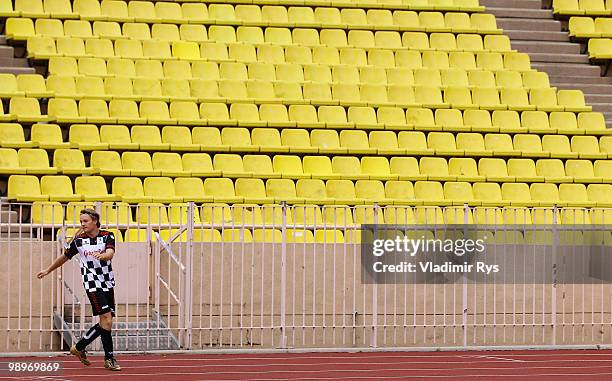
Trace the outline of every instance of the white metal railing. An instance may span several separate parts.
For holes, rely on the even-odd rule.
[[[443,234],[446,225],[475,225],[493,239],[491,255],[518,258],[547,243],[552,249],[594,233],[597,247],[607,251],[612,245],[612,234],[609,223],[612,210],[603,208],[513,207],[476,207],[463,205],[445,207],[385,206],[248,205],[194,205],[119,206],[96,203],[103,227],[117,232],[117,255],[112,264],[117,276],[117,296],[116,338],[124,334],[143,342],[137,350],[168,349],[175,338],[180,348],[296,348],[311,347],[356,348],[602,344],[612,342],[612,289],[606,280],[596,284],[525,284],[518,282],[472,284],[466,281],[450,284],[362,284],[359,231],[362,224],[404,224],[425,229],[428,235]],[[75,336],[87,328],[91,321],[76,262],[41,281],[35,278],[36,272],[48,266],[61,251],[59,241],[79,227],[78,212],[82,205],[52,206],[35,212],[30,204],[0,204],[1,209],[15,212],[17,220],[3,224],[0,246],[0,296],[2,300],[3,330],[8,332],[2,351],[44,351],[61,349],[52,318],[54,312],[75,325]],[[134,350],[120,342],[116,350]]]

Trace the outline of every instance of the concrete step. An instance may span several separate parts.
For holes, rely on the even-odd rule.
[[[580,54],[581,52],[579,44],[568,42],[543,42],[512,40],[511,42],[512,48],[527,53],[538,53],[561,54]]]
[[[485,6],[488,8],[489,6],[493,7],[504,8],[510,8],[533,9],[542,9],[542,4],[541,0],[481,0],[480,4]]]
[[[568,33],[559,31],[560,32],[540,32],[517,30],[505,30],[504,33],[513,40],[545,41],[549,41],[570,42]]]
[[[0,58],[0,66],[4,66],[23,67],[29,67],[29,64],[27,59],[21,58]]]
[[[599,84],[608,85],[612,84],[612,77],[588,76],[558,76],[549,74],[549,78],[551,83],[561,87],[565,85],[586,84]]]
[[[588,102],[587,104],[591,105],[595,111],[599,111],[599,112],[612,114],[612,104],[610,103],[600,103]]]
[[[584,64],[589,65],[589,60],[586,55],[576,54],[571,54],[537,53],[529,53],[530,58],[532,62],[541,62],[545,63],[548,62],[569,63]]]
[[[9,73],[17,75],[22,74],[36,74],[36,72],[34,68],[30,67],[14,67],[0,66],[0,73]]]
[[[565,75],[570,76],[600,77],[600,68],[597,66],[588,65],[584,64],[573,64],[551,63],[547,63],[537,62],[532,64],[532,68],[543,71],[547,72],[551,76],[563,76]]]
[[[606,102],[612,105],[612,93],[605,93],[603,94],[586,94],[585,96],[585,100],[589,103],[597,104],[598,103],[606,103]]]
[[[496,16],[497,26],[507,31],[509,30],[516,31],[531,30],[541,32],[557,32],[562,30],[562,24],[560,21],[549,19],[539,19],[517,18],[501,18]]]
[[[511,8],[491,7],[487,7],[487,12],[492,14],[496,16],[496,18],[515,18],[538,19],[553,19],[552,10],[540,9],[517,9]]]
[[[565,83],[559,88],[566,89],[577,89],[581,90],[586,94],[594,94],[592,95],[601,94],[612,94],[612,85],[608,84],[589,84],[569,83]]]

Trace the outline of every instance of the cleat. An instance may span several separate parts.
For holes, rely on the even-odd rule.
[[[120,365],[117,362],[114,358],[109,358],[111,359],[106,359],[104,363],[104,367],[110,370],[115,371],[120,371],[121,369]]]
[[[91,362],[87,359],[86,350],[80,351],[76,348],[76,345],[72,345],[71,350],[70,348],[70,353],[75,356],[79,359],[81,363],[87,366],[91,365]]]

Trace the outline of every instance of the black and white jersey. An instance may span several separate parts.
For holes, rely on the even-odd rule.
[[[98,260],[92,254],[101,253],[110,248],[115,249],[115,238],[113,233],[108,231],[100,230],[97,236],[92,238],[83,233],[76,237],[65,251],[64,255],[70,259],[78,254],[84,287],[87,292],[104,291],[108,291],[114,287],[114,276],[111,261]]]

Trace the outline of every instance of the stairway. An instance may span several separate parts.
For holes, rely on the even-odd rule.
[[[27,58],[16,58],[15,48],[9,45],[4,35],[0,35],[0,73],[25,74],[35,74],[35,69],[32,67],[30,67]]]
[[[178,341],[172,332],[168,327],[164,319],[153,311],[148,321],[142,317],[137,322],[127,322],[114,319],[112,332],[113,338],[113,346],[116,351],[132,351],[173,350],[179,349]],[[65,306],[63,317],[56,313],[54,315],[54,325],[56,330],[60,333],[67,348],[85,334],[89,328],[96,323],[88,310],[84,323],[85,324],[81,325],[77,306],[75,316],[72,316],[71,310],[71,306]],[[102,351],[102,346],[100,340],[95,340],[88,349],[95,351]]]
[[[510,37],[513,48],[521,52],[528,53],[534,69],[546,72],[549,76],[551,85],[563,89],[581,89],[585,95],[587,104],[592,105],[594,110],[604,113],[607,127],[612,128],[612,70],[604,78],[601,66],[589,64],[588,55],[580,53],[585,50],[581,44],[571,42],[563,22],[553,19],[552,9],[543,9],[543,0],[480,0],[481,4],[487,7],[486,11],[496,16],[498,27],[503,28],[506,35]]]

